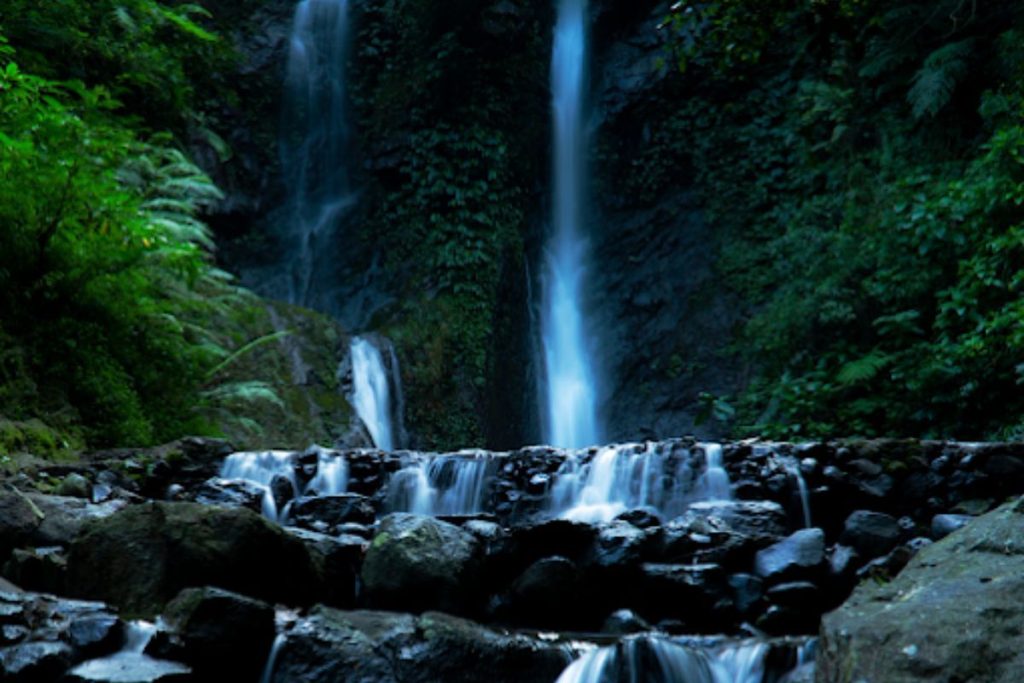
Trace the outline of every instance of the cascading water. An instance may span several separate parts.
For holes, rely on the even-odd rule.
[[[682,683],[761,683],[764,676],[764,662],[769,646],[759,643],[747,643],[723,647],[715,651],[684,646],[660,637],[641,636],[624,640],[613,646],[592,650],[574,662],[561,674],[556,683]]]
[[[429,457],[419,457],[392,476],[388,491],[388,505],[390,510],[432,515],[470,514],[484,511],[484,499],[492,470],[490,459],[473,455],[444,455]]]
[[[601,447],[587,464],[581,464],[581,454],[570,454],[556,477],[550,493],[550,510],[563,518],[593,522],[609,521],[629,509],[649,508],[669,519],[682,514],[690,503],[707,500],[726,500],[730,498],[730,484],[722,463],[722,448],[716,444],[702,444],[692,450],[665,443],[649,443]]]
[[[290,42],[285,89],[285,123],[281,146],[282,159],[289,185],[289,218],[285,221],[286,261],[290,268],[287,295],[290,302],[330,311],[335,310],[333,273],[337,264],[339,226],[356,201],[346,161],[350,155],[350,131],[346,103],[345,64],[348,47],[348,0],[304,0],[297,5]]]
[[[395,432],[392,418],[394,407],[392,403],[389,376],[380,350],[368,340],[360,337],[353,337],[350,347],[353,391],[352,402],[357,414],[366,426],[376,447],[385,450],[392,450],[395,446]]]
[[[584,316],[586,241],[582,233],[586,136],[583,119],[583,108],[586,72],[586,0],[560,0],[557,24],[555,28],[551,75],[554,117],[554,233],[546,251],[541,328],[545,375],[544,390],[544,438],[550,445],[577,448],[599,443],[601,436],[597,416],[597,386],[589,341],[591,337]]]
[[[317,474],[301,488],[296,473],[296,453],[276,451],[234,453],[226,458],[221,468],[220,477],[224,479],[245,480],[263,487],[262,511],[266,518],[281,522],[286,516],[287,506],[279,511],[272,485],[277,478],[283,478],[291,484],[293,498],[303,493],[316,493],[320,495],[334,495],[346,492],[348,483],[348,463],[344,458],[315,446],[317,455]]]

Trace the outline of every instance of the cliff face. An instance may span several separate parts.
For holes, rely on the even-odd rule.
[[[535,324],[540,265],[550,206],[550,109],[549,70],[554,4],[545,0],[434,3],[423,0],[404,0],[390,4],[353,3],[348,89],[356,145],[350,165],[359,188],[358,205],[345,224],[336,256],[336,314],[349,329],[377,329],[394,339],[402,365],[413,445],[509,447],[539,440]],[[735,320],[734,308],[713,275],[716,245],[712,228],[704,221],[687,172],[687,154],[661,126],[672,117],[683,79],[662,67],[664,52],[656,26],[666,9],[660,3],[608,1],[593,5],[592,108],[594,125],[590,217],[593,261],[590,275],[609,438],[662,437],[694,431],[698,392],[725,393],[739,380],[738,368],[720,355]],[[197,133],[197,149],[229,197],[213,221],[223,246],[219,257],[249,286],[272,298],[282,296],[279,229],[285,193],[277,142],[282,120],[282,83],[294,3],[274,0],[227,8],[208,3],[243,54],[233,92],[211,104],[207,126],[226,140],[231,156],[221,155]]]

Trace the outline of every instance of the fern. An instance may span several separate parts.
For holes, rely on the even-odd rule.
[[[874,379],[893,359],[891,355],[876,351],[865,357],[846,363],[841,369],[836,378],[840,384],[847,385],[859,384]]]
[[[912,107],[914,117],[920,119],[927,115],[934,116],[949,103],[956,88],[968,72],[968,63],[974,43],[973,38],[948,44],[934,51],[928,56],[920,70],[914,75],[912,87],[908,93],[907,98]]]

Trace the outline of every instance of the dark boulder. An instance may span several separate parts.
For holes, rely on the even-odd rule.
[[[519,624],[539,628],[576,628],[581,619],[582,574],[576,564],[567,558],[556,556],[539,560],[526,569],[514,582],[502,600],[500,616]]]
[[[317,582],[310,559],[302,543],[250,510],[213,507],[192,503],[152,503],[131,507],[108,518],[89,522],[71,547],[68,570],[69,588],[79,595],[103,600],[117,605],[130,615],[152,615],[184,588],[210,585],[269,600],[294,604],[308,601]]]
[[[57,681],[73,661],[73,651],[70,646],[62,642],[33,641],[0,649],[0,680],[12,683],[32,683]]]
[[[611,614],[605,621],[601,630],[604,633],[615,635],[626,635],[651,631],[652,629],[651,625],[633,611],[628,609],[620,609]]]
[[[215,505],[225,507],[245,508],[257,512],[261,512],[266,491],[264,487],[254,482],[243,480],[213,478],[204,482],[197,490],[194,498],[195,502],[207,505]]]
[[[177,632],[184,644],[183,654],[185,663],[191,666],[198,676],[211,680],[257,680],[266,660],[275,636],[275,613],[271,606],[263,602],[217,588],[206,587],[185,589],[167,606],[164,618]]]
[[[289,520],[293,525],[317,531],[334,531],[343,524],[352,523],[367,525],[373,524],[376,517],[376,511],[369,499],[357,494],[339,494],[333,495],[306,497],[295,499],[289,512]]]
[[[770,583],[779,583],[800,580],[814,580],[820,575],[825,559],[825,535],[821,529],[813,528],[798,531],[781,541],[758,552],[755,559],[755,573]]]
[[[899,542],[902,531],[898,521],[892,516],[882,513],[865,510],[852,512],[846,520],[839,542],[853,548],[864,557],[877,557],[885,554],[892,550]]]
[[[462,619],[438,613],[427,613],[420,617],[384,612],[345,612],[319,607],[289,630],[279,651],[271,678],[272,683],[320,683],[324,681],[357,681],[361,683],[436,683],[440,681],[458,681],[462,683],[533,683],[556,680],[569,661],[560,646],[547,644],[524,636],[494,631]]]
[[[355,606],[357,587],[360,571],[369,543],[365,538],[346,534],[333,536],[292,527],[287,527],[286,531],[298,539],[305,545],[313,564],[313,568],[318,580],[316,594],[319,599],[326,604],[337,607],[350,608]]]
[[[457,613],[471,611],[476,607],[479,599],[478,590],[479,542],[472,534],[454,525],[426,516],[399,513],[387,516],[382,521],[366,555],[361,574],[367,602],[373,607],[419,611],[438,609]]]

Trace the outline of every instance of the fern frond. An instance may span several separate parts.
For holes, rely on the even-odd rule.
[[[907,96],[908,101],[912,107],[914,117],[920,119],[927,115],[934,116],[949,103],[957,86],[968,73],[969,60],[974,42],[973,38],[948,44],[931,53],[913,79],[913,84]]]
[[[848,362],[841,368],[836,379],[840,384],[849,385],[867,382],[876,377],[893,359],[891,355],[876,351],[863,358]]]

